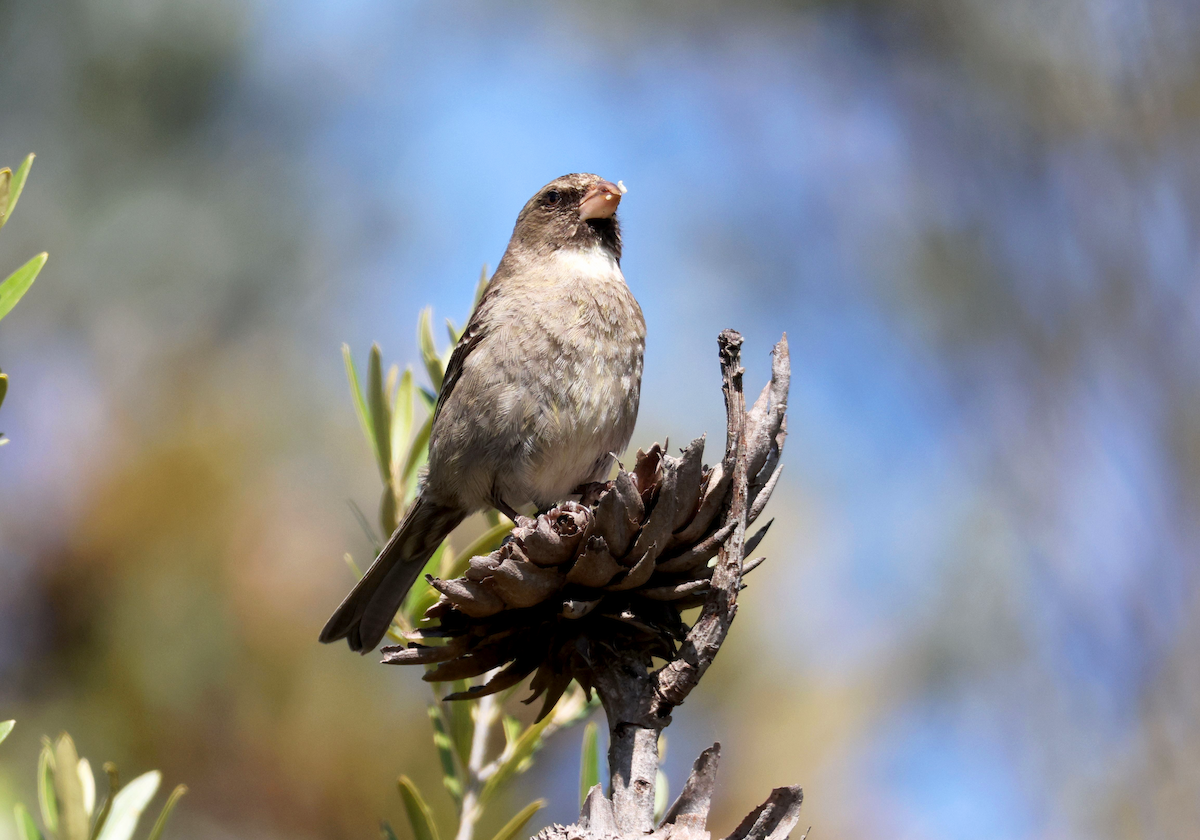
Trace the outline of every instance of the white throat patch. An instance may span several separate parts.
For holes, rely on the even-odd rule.
[[[612,253],[599,245],[584,249],[566,248],[556,251],[553,258],[556,263],[556,270],[567,276],[597,280],[618,278],[624,280],[618,264]]]

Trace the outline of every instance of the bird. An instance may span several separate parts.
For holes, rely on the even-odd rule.
[[[631,438],[638,411],[646,333],[644,316],[621,271],[622,238],[616,212],[626,188],[588,173],[574,173],[553,180],[530,198],[518,215],[509,244],[450,357],[433,415],[427,468],[417,496],[375,561],[325,624],[319,639],[326,644],[345,638],[352,650],[367,654],[381,642],[403,600],[442,541],[471,513],[494,507],[516,522],[516,508],[532,504],[544,511],[590,483],[604,480]]]

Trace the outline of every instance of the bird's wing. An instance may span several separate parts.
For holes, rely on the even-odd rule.
[[[475,307],[466,327],[457,344],[447,364],[438,398],[433,415],[434,424],[443,406],[462,374],[465,362],[470,353],[480,344],[487,332],[483,316],[488,306],[493,290],[496,286],[494,280],[489,285]]]

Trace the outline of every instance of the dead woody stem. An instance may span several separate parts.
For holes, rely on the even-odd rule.
[[[750,412],[746,411],[740,362],[741,335],[728,329],[718,338],[727,416],[727,439],[724,459],[708,477],[709,483],[732,479],[718,532],[723,539],[699,618],[687,632],[674,656],[662,667],[654,671],[650,652],[607,645],[591,649],[593,686],[602,700],[609,722],[611,799],[606,799],[598,786],[589,793],[578,826],[551,826],[538,835],[538,840],[581,840],[644,837],[709,839],[706,825],[719,756],[719,744],[702,753],[680,795],[656,829],[653,818],[660,732],[670,724],[672,711],[686,700],[715,658],[736,615],[745,559],[747,519],[757,517],[778,476],[777,464],[786,430],[785,410],[790,373],[786,336],[774,349],[772,378]],[[798,821],[802,794],[798,786],[777,789],[739,825],[727,840],[784,840]]]
[[[703,464],[705,438],[695,439],[673,456],[657,444],[638,453],[631,470],[621,469],[613,480],[581,488],[581,500],[564,502],[534,518],[518,517],[508,539],[489,555],[471,556],[458,577],[430,580],[440,596],[404,644],[383,649],[386,664],[430,666],[424,679],[439,683],[483,677],[485,681],[447,696],[446,701],[485,699],[530,679],[530,702],[541,699],[540,720],[551,714],[572,682],[599,695],[608,718],[611,800],[595,790],[572,836],[638,837],[694,831],[703,840],[719,749],[706,750],[667,819],[655,828],[654,809],[659,735],[714,661],[735,617],[745,574],[763,560],[749,557],[765,535],[769,523],[747,537],[747,529],[763,511],[780,476],[790,370],[786,336],[774,347],[771,379],[748,411],[743,393],[740,334],[728,329],[718,339],[727,417],[726,445],[722,459],[710,468]],[[782,839],[798,817],[799,788],[778,789],[735,840]],[[471,840],[479,782],[486,782],[487,768],[470,768],[464,789],[461,840]],[[701,612],[689,628],[683,615],[698,606]]]

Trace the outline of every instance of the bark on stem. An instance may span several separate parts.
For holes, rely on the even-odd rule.
[[[654,840],[712,840],[706,826],[719,757],[719,744],[702,753],[681,793],[656,829],[653,823],[654,791],[658,762],[658,737],[671,720],[671,712],[685,700],[712,663],[736,616],[745,552],[754,545],[758,535],[747,545],[745,531],[751,505],[758,514],[778,475],[778,459],[786,432],[786,407],[790,370],[786,336],[775,346],[772,379],[748,414],[742,389],[741,335],[727,329],[718,337],[727,415],[727,454],[707,480],[729,483],[730,493],[720,528],[730,532],[722,544],[701,613],[670,662],[654,672],[649,655],[630,650],[592,649],[593,685],[605,706],[610,728],[609,760],[612,785],[611,800],[604,797],[598,785],[589,792],[577,826],[550,825],[537,835],[537,840],[637,840],[648,835]],[[726,840],[785,840],[798,821],[803,795],[798,785],[774,789],[767,801],[751,812]]]
[[[740,361],[741,335],[728,329],[718,337],[727,415],[727,444],[723,470],[733,477],[730,500],[724,521],[734,523],[733,531],[723,544],[701,615],[686,637],[676,658],[658,671],[651,672],[650,656],[634,651],[604,651],[604,667],[596,672],[596,689],[604,705],[610,729],[609,762],[615,823],[623,836],[652,833],[658,758],[658,736],[670,722],[671,711],[682,703],[715,658],[736,613],[736,600],[741,574],[747,510],[746,415]]]

